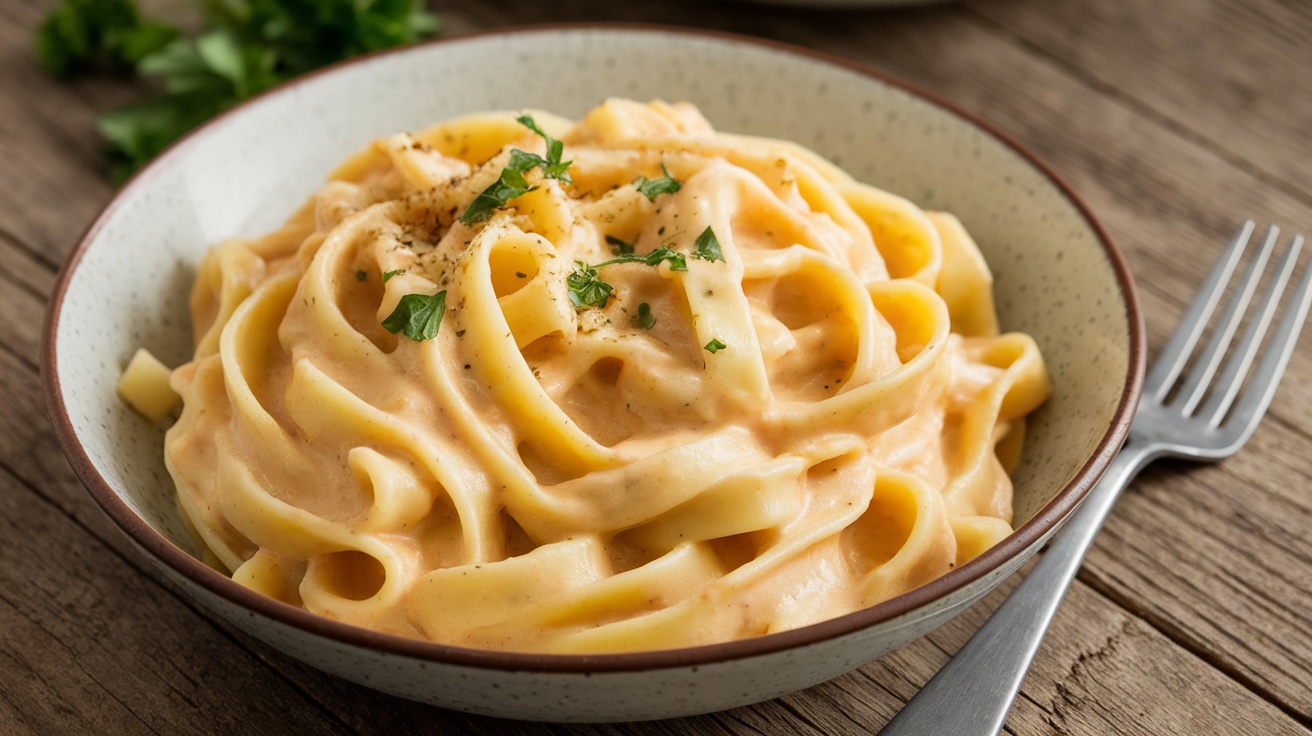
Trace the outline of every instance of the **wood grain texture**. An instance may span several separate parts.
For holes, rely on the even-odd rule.
[[[0,540],[0,733],[185,733],[832,734],[876,731],[974,631],[1014,582],[935,633],[844,677],[768,703],[695,718],[644,724],[565,725],[509,722],[437,709],[374,692],[307,667],[228,627],[147,573],[147,564],[90,500],[65,463],[45,417],[37,371],[40,325],[57,267],[113,189],[101,174],[93,116],[142,92],[135,82],[99,79],[57,84],[31,63],[30,35],[51,1],[0,2],[0,212]],[[954,101],[994,122],[1045,159],[1085,197],[1125,251],[1139,282],[1152,350],[1160,346],[1229,232],[1246,216],[1312,229],[1312,89],[1312,9],[1292,0],[1142,2],[1138,0],[978,0],[901,10],[818,11],[687,0],[635,3],[450,0],[436,5],[451,34],[542,21],[635,21],[692,25],[791,42],[876,66]],[[1120,503],[1057,618],[1006,727],[1013,734],[1312,734],[1312,353],[1304,342],[1269,420],[1240,455],[1214,468],[1167,462],[1149,469]]]

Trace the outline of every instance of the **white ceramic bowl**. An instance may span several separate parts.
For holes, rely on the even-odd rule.
[[[160,574],[243,630],[306,662],[368,686],[447,707],[508,717],[553,720],[619,720],[660,718],[726,709],[813,685],[862,665],[934,629],[978,599],[1022,565],[1073,510],[1124,439],[1141,384],[1143,340],[1135,296],[1124,262],[1088,210],[1046,167],[995,130],[943,102],[882,75],[840,60],[760,41],[662,28],[554,27],[455,38],[356,60],[281,87],[213,121],[171,149],[125,186],[88,230],[66,265],[51,302],[43,360],[50,410],[72,466],[103,509],[122,527]],[[257,595],[198,562],[175,509],[172,484],[162,462],[162,433],[125,407],[113,389],[122,367],[140,345],[176,366],[190,355],[186,298],[196,265],[206,248],[227,238],[269,231],[315,190],[334,164],[376,137],[479,110],[538,108],[576,117],[608,96],[692,101],[721,130],[793,139],[834,160],[858,178],[959,216],[979,242],[996,275],[997,301],[1004,327],[1033,334],[1046,356],[1055,385],[1055,395],[1031,420],[1024,460],[1016,473],[1016,533],[975,560],[915,591],[868,609],[805,628],[719,645],[645,653],[584,656],[518,654],[460,649],[359,630]]]

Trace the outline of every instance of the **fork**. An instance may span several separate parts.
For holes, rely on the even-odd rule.
[[[1239,229],[1150,370],[1127,441],[1037,564],[988,621],[879,734],[886,736],[937,734],[993,736],[999,732],[1054,613],[1119,494],[1146,464],[1165,455],[1214,462],[1234,454],[1252,435],[1270,403],[1312,302],[1312,267],[1306,268],[1265,351],[1261,345],[1297,264],[1304,238],[1294,236],[1236,347],[1230,350],[1279,238],[1279,228],[1270,226],[1261,246],[1232,290],[1231,297],[1201,351],[1190,360],[1228,287],[1255,229],[1250,220]],[[1244,379],[1256,363],[1256,371],[1246,383]]]

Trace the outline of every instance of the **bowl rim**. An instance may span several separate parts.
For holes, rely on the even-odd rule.
[[[231,605],[267,617],[284,626],[347,645],[426,662],[508,672],[587,674],[595,672],[637,672],[697,666],[753,658],[840,638],[905,615],[980,580],[1054,530],[1077,507],[1124,443],[1142,390],[1146,348],[1142,313],[1128,263],[1086,203],[1051,167],[1001,129],[947,99],[861,62],[780,41],[714,30],[650,23],[567,22],[514,26],[466,32],[347,59],[296,78],[229,109],[180,138],[124,184],[87,227],[59,271],[42,330],[41,376],[55,434],[74,472],[100,507],[134,543],[180,576]],[[785,54],[859,73],[938,107],[996,139],[1041,173],[1074,207],[1096,236],[1115,274],[1125,310],[1129,357],[1122,396],[1106,432],[1076,476],[1030,519],[980,556],[921,586],[879,604],[810,625],[751,638],[682,648],[599,654],[552,654],[477,649],[408,638],[356,627],[259,594],[204,564],[154,530],[119,498],[91,460],[75,432],[64,401],[59,372],[57,328],[71,277],[92,243],[123,202],[186,149],[200,144],[235,115],[317,78],[378,58],[499,36],[552,35],[580,32],[666,34],[728,44],[742,44]]]

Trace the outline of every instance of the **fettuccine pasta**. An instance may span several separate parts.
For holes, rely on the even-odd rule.
[[[192,295],[195,358],[170,376],[184,406],[164,448],[182,514],[213,564],[256,591],[330,618],[385,632],[468,647],[547,652],[615,652],[722,642],[807,625],[887,600],[965,563],[1011,532],[1011,469],[1020,454],[1025,418],[1049,393],[1042,357],[1028,335],[998,333],[988,268],[958,220],[860,183],[795,143],[719,133],[690,105],[609,100],[575,124],[544,113],[475,115],[380,140],[339,167],[318,194],[276,233],[219,244],[203,260]]]

